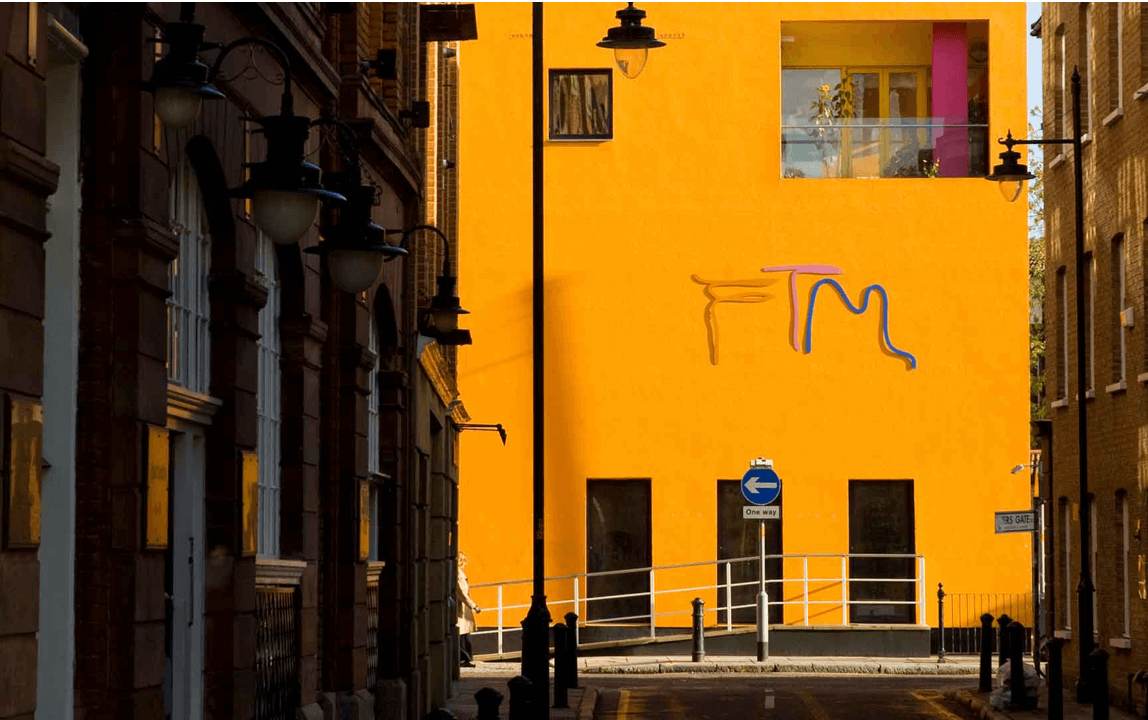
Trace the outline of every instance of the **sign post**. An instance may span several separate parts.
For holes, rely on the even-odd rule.
[[[759,519],[759,592],[757,598],[757,659],[762,662],[768,658],[768,595],[765,588],[765,519],[780,519],[780,507],[765,507],[776,501],[781,491],[781,480],[773,470],[772,460],[760,458],[751,461],[750,469],[743,475],[741,487],[743,495],[752,505],[743,507],[743,519]]]

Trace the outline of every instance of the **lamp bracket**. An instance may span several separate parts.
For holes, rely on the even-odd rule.
[[[401,110],[399,114],[399,119],[410,119],[413,128],[424,129],[430,127],[430,106],[428,101],[413,101],[409,110]]]
[[[364,75],[383,80],[397,80],[397,49],[379,49],[374,60],[362,60],[360,66]]]

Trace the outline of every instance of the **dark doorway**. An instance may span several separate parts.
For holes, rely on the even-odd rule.
[[[915,544],[913,480],[849,480],[849,526],[851,554],[915,554]],[[851,601],[877,600],[882,601],[914,601],[915,562],[914,558],[849,558],[849,596]],[[915,604],[851,604],[849,616],[852,623],[915,623]],[[862,578],[903,578],[910,582],[862,582]]]
[[[751,504],[742,496],[740,480],[717,480],[717,553],[718,617],[719,623],[726,623],[726,567],[722,560],[752,556],[754,560],[730,564],[730,581],[732,585],[732,619],[734,623],[752,624],[756,622],[756,600],[759,577],[759,557],[758,537],[760,521],[742,519],[742,507]],[[782,520],[765,520],[765,555],[782,555]],[[777,603],[783,600],[783,583],[768,583],[766,587],[770,603],[768,623],[779,624],[783,622],[783,606]],[[776,558],[765,561],[766,580],[782,579],[782,559]],[[772,505],[781,508],[783,499],[780,495]],[[739,583],[754,583],[737,587]],[[744,608],[736,608],[740,605],[749,605]]]
[[[587,483],[587,569],[589,573],[646,568],[652,565],[651,534],[651,500],[649,479],[589,479]],[[649,592],[649,573],[640,571],[588,578],[588,599],[602,597]],[[649,614],[649,595],[640,595],[636,597],[608,599],[588,602],[586,608],[588,619],[631,618],[630,622],[640,621]]]

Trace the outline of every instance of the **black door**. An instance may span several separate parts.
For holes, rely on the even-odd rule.
[[[849,480],[849,525],[851,554],[915,554],[913,480]],[[911,601],[907,604],[850,604],[850,621],[854,623],[905,623],[915,623],[914,582],[862,582],[862,578],[904,578],[910,581],[915,578],[915,560],[911,558],[849,558],[849,600]]]
[[[645,569],[652,565],[650,479],[592,479],[587,481],[587,569],[589,573],[634,569],[639,571],[588,578],[588,602],[586,607],[587,619],[632,618],[624,622],[640,622],[649,618],[649,595],[593,601],[593,598],[649,592],[649,574]]]
[[[730,576],[734,623],[752,624],[756,622],[756,600],[759,577],[759,550],[758,537],[760,521],[742,519],[742,508],[749,504],[741,494],[741,480],[717,480],[717,553],[718,615],[719,623],[726,623],[726,566],[723,560],[735,558],[753,557],[748,561],[730,563]],[[765,520],[765,555],[782,555],[782,520]],[[783,583],[776,582],[765,585],[770,601],[769,624],[783,623],[783,606],[774,602],[782,601]],[[779,580],[782,576],[782,558],[775,558],[765,561],[766,580]],[[780,495],[772,505],[780,508],[783,499]],[[737,608],[741,605],[749,605],[744,608]],[[752,583],[739,586],[739,583]]]

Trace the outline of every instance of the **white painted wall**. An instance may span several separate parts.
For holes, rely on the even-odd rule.
[[[74,589],[76,398],[78,359],[80,174],[79,169],[80,122],[80,60],[87,50],[50,21],[50,62],[47,74],[47,157],[60,167],[58,190],[49,200],[47,227],[52,237],[45,243],[44,396],[43,454],[51,467],[44,473],[42,496],[42,536],[39,550],[40,582],[36,719],[41,720],[69,720],[73,717],[74,637]]]

